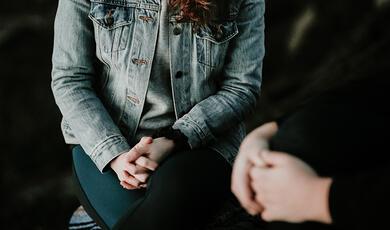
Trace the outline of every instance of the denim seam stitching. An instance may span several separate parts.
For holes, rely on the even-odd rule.
[[[92,149],[91,156],[94,159],[96,159],[97,156],[101,154],[101,150],[107,147],[104,147],[110,144],[106,144],[112,142],[112,145],[119,142],[123,141],[124,138],[119,135],[111,135],[104,140],[98,144]]]

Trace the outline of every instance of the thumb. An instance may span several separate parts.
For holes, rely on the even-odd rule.
[[[262,151],[258,152],[254,152],[248,155],[248,158],[251,164],[255,165],[257,167],[267,167],[267,163],[263,158],[261,154],[262,154]]]
[[[267,164],[271,166],[275,166],[284,164],[288,159],[289,157],[286,153],[273,151],[265,150],[261,152],[261,157],[264,161]]]
[[[153,138],[149,137],[143,137],[129,152],[129,157],[127,160],[130,162],[137,160],[138,158],[148,152],[150,148],[150,144],[153,143]]]
[[[278,126],[276,122],[269,122],[264,124],[257,129],[257,132],[262,136],[267,139],[269,139],[276,134],[278,130]]]
[[[143,145],[145,145],[153,143],[153,138],[151,137],[142,137],[139,143]]]

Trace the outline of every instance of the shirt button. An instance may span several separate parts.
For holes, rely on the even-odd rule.
[[[175,78],[180,79],[178,78],[182,78],[183,74],[183,72],[182,71],[178,71],[175,76]]]
[[[180,35],[182,31],[181,27],[177,26],[175,28],[174,26],[173,33],[175,35]]]

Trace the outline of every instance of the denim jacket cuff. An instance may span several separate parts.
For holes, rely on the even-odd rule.
[[[171,127],[174,129],[179,129],[188,139],[188,143],[191,149],[194,149],[205,145],[211,140],[215,139],[215,138],[211,133],[209,129],[205,125],[203,126],[198,122],[194,120],[187,114],[175,122],[175,124]]]
[[[108,168],[108,164],[115,158],[125,152],[130,150],[130,147],[125,138],[121,136],[111,136],[96,146],[92,152],[91,157],[93,161],[98,168],[101,173],[103,173],[107,172]]]

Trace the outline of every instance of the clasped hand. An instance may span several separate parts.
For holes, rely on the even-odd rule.
[[[126,189],[130,190],[142,188],[146,188],[146,182],[152,172],[158,168],[160,162],[168,156],[172,151],[174,147],[174,142],[164,137],[154,139],[150,137],[143,137],[131,150],[120,155],[110,162],[110,167],[114,170],[118,177],[121,186]]]
[[[278,131],[277,123],[273,122],[264,125],[258,128],[249,134],[242,143],[233,168],[232,179],[232,191],[246,210],[253,215],[259,214],[266,221],[281,221],[292,222],[315,221],[326,223],[332,222],[329,212],[328,203],[328,195],[331,179],[319,177],[313,169],[301,160],[289,154],[280,152],[270,151],[268,148],[268,140]]]

